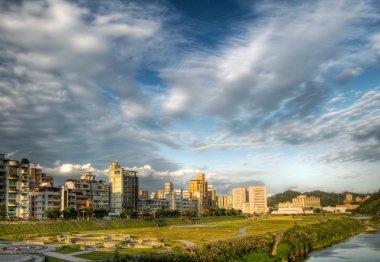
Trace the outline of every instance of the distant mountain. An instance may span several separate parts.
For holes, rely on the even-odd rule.
[[[315,191],[302,193],[297,191],[288,190],[281,193],[277,194],[268,198],[268,207],[275,207],[280,202],[292,201],[292,198],[294,198],[302,194],[309,196],[321,197],[320,198],[322,207],[323,206],[334,206],[338,204],[342,204],[344,199],[345,199],[345,194],[348,192],[340,193],[331,193],[317,190]],[[358,196],[363,198],[366,194],[361,194],[353,193],[349,192],[353,195],[353,199],[354,199]]]

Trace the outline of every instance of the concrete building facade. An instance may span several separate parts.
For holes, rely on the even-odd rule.
[[[35,219],[42,220],[46,219],[45,215],[45,211],[49,208],[61,209],[61,189],[56,187],[40,187],[29,193],[30,205],[30,217]]]
[[[136,171],[128,170],[121,167],[118,162],[112,162],[109,167],[109,171],[110,195],[110,209],[115,212],[119,212],[123,209],[127,209],[138,210],[138,200],[139,182]]]
[[[8,218],[14,217],[27,219],[29,216],[29,199],[28,195],[29,191],[29,161],[23,158],[21,162],[14,160],[10,160],[5,158],[4,154],[0,154],[0,203],[4,205]]]
[[[259,214],[261,214],[266,213],[267,209],[267,191],[266,186],[249,186],[248,189],[249,209],[249,213],[254,214],[254,213]]]

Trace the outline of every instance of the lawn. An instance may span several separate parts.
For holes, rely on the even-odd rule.
[[[64,247],[60,249],[55,251],[55,252],[63,254],[67,254],[81,251],[81,250],[79,245],[69,245],[67,246],[62,246]]]
[[[45,256],[45,262],[69,262],[69,260],[66,260],[53,257],[49,256]]]
[[[92,260],[96,260],[113,258],[115,254],[115,252],[100,252],[96,251],[94,252],[93,252],[82,254],[75,256],[76,257]],[[146,253],[157,252],[164,250],[162,249],[152,249],[154,248],[139,249],[135,248],[137,249],[122,249],[118,251],[119,255],[121,256],[126,255],[130,255]]]

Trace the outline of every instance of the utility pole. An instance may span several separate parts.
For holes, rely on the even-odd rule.
[[[86,213],[86,211],[84,210],[80,211],[82,212],[83,221],[84,219],[84,213]]]

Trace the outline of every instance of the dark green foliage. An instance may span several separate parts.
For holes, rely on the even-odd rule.
[[[76,209],[72,207],[68,207],[66,208],[62,211],[62,215],[64,219],[76,219],[78,214],[77,213]]]
[[[0,204],[0,220],[5,220],[7,217],[6,207],[5,204],[1,203]]]
[[[304,257],[312,250],[318,249],[329,246],[342,240],[352,235],[363,231],[364,229],[359,220],[349,219],[344,219],[340,220],[331,220],[317,224],[305,226],[299,226],[297,225],[286,231],[277,247],[277,258],[282,260],[289,261],[287,260],[294,261],[300,257]]]
[[[108,215],[108,211],[106,209],[102,208],[98,208],[93,211],[93,216],[96,218],[102,218]]]
[[[21,160],[21,164],[28,164],[31,162],[26,158],[22,158]]]
[[[314,191],[305,193],[307,196],[311,196],[320,197],[321,205],[324,206],[334,206],[338,204],[342,204],[344,199],[345,198],[344,193],[338,193],[340,194],[334,193],[325,192],[321,191],[317,190],[318,191]]]
[[[61,213],[59,209],[51,208],[49,208],[45,210],[45,217],[46,217],[51,220],[53,220],[58,219],[61,215]]]
[[[300,192],[289,190],[286,191],[275,195],[270,197],[268,197],[267,202],[269,207],[274,207],[279,204],[277,203],[283,202],[292,201],[292,198],[294,198],[301,194]]]
[[[137,217],[137,211],[130,209],[123,209],[120,214],[119,217],[122,218],[132,218]]]
[[[179,217],[180,213],[178,210],[161,209],[158,210],[153,213],[155,213],[155,217],[157,218],[164,217]]]
[[[365,201],[366,202],[361,203],[359,207],[355,210],[355,213],[362,214],[370,215],[374,217],[375,220],[380,220],[380,189],[379,191],[371,195],[372,196]]]
[[[316,191],[301,193],[296,191],[288,190],[287,191],[274,195],[275,196],[268,197],[268,207],[275,207],[280,202],[285,202],[289,201],[291,202],[293,197],[294,198],[299,195],[304,194],[308,196],[311,196],[320,197],[321,205],[324,206],[334,206],[338,204],[342,204],[344,199],[345,199],[345,194],[348,192],[340,193],[332,193],[316,190]],[[366,194],[350,193],[352,194],[354,199],[358,196],[363,198]]]

